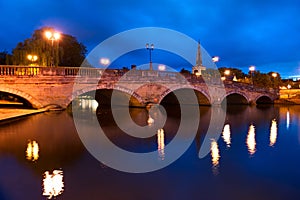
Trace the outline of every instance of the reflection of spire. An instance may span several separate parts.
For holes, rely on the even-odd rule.
[[[231,142],[231,138],[230,125],[228,124],[227,123],[224,127],[222,134],[222,137],[224,141],[227,145],[227,147],[230,147]]]
[[[158,151],[159,159],[164,160],[165,154],[164,150],[165,146],[165,142],[164,131],[163,129],[158,129],[157,134]]]
[[[276,119],[273,119],[272,122],[270,132],[270,144],[268,145],[272,146],[276,143],[277,137],[277,124]]]
[[[256,147],[255,132],[255,127],[254,125],[250,125],[248,132],[246,144],[247,144],[249,153],[251,154],[249,155],[253,155],[256,151]]]
[[[201,48],[200,41],[198,41],[198,47],[196,61],[196,66],[202,66],[202,61]]]

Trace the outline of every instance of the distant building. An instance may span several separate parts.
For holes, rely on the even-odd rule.
[[[192,69],[192,74],[198,75],[196,76],[202,75],[202,70],[206,70],[206,68],[207,67],[203,66],[202,61],[201,49],[200,42],[198,42],[198,47],[196,60],[196,64]]]

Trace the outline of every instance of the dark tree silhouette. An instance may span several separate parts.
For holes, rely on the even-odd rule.
[[[81,43],[78,42],[76,38],[70,35],[66,34],[61,34],[61,38],[56,41],[54,41],[52,46],[51,41],[46,38],[45,33],[47,31],[54,31],[54,28],[50,27],[44,27],[40,29],[35,30],[31,38],[26,39],[22,42],[18,43],[14,50],[13,48],[11,59],[11,64],[18,65],[28,65],[33,63],[40,66],[50,66],[52,57],[53,57],[53,64],[56,66],[68,66],[79,67],[85,58],[85,55],[87,51],[85,46]],[[28,54],[37,55],[38,59],[34,61],[27,59]]]

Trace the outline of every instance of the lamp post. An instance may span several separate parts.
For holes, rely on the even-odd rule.
[[[150,61],[149,64],[149,68],[152,72],[153,69],[152,64],[152,51],[154,50],[154,46],[152,43],[150,46],[147,42],[146,47],[146,49],[149,50]]]
[[[255,66],[251,66],[250,65],[249,70],[251,74],[251,78],[252,88],[254,84],[253,77],[253,73],[255,70]]]
[[[276,88],[276,79],[278,75],[276,72],[274,72],[271,74],[274,79],[274,88]]]
[[[54,41],[58,40],[59,38],[60,40],[60,35],[61,37],[60,33],[53,31],[46,31],[45,34],[46,38],[51,41],[52,52],[51,53],[51,67],[55,66],[54,65]]]

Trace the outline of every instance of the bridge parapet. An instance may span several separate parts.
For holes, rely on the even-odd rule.
[[[108,69],[108,70],[94,68],[64,67],[19,66],[14,66],[0,65],[0,91],[17,95],[31,102],[33,106],[38,108],[53,104],[59,105],[63,107],[67,106],[72,96],[82,94],[91,90],[100,89],[118,89],[130,95],[135,94],[137,99],[142,100],[141,103],[149,101],[160,102],[166,95],[175,90],[182,89],[191,88],[203,94],[208,99],[211,104],[215,103],[215,97],[219,97],[224,83],[226,94],[221,98],[217,98],[217,102],[221,102],[227,95],[234,94],[239,94],[246,97],[249,102],[254,102],[262,96],[266,96],[273,100],[278,97],[277,91],[273,89],[254,87],[250,84],[228,81],[223,82],[217,77],[209,77],[204,79],[196,76],[187,74],[183,75],[177,72],[141,70],[134,69],[132,70]],[[75,91],[74,95],[73,87],[75,82],[80,84],[79,91]]]

